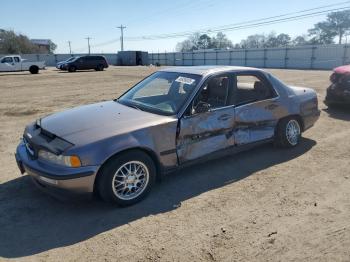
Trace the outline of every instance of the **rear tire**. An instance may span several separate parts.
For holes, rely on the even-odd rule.
[[[30,73],[33,74],[38,74],[39,70],[39,67],[37,66],[31,66],[29,69]]]
[[[128,151],[112,158],[103,166],[97,182],[97,190],[102,199],[107,202],[113,202],[121,206],[127,206],[135,204],[145,198],[153,186],[156,180],[156,168],[154,163],[150,156],[141,151]]]
[[[279,121],[278,125],[277,126],[275,137],[275,144],[280,147],[289,148],[297,146],[299,144],[301,136],[301,126],[299,120],[295,117],[288,117]]]
[[[70,66],[68,69],[69,72],[76,72],[76,67],[74,66]]]
[[[97,66],[95,70],[98,71],[103,71],[104,70],[104,66],[101,64],[97,65]]]

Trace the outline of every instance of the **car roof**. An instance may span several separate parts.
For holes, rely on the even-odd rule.
[[[186,66],[170,67],[162,69],[159,71],[171,72],[186,73],[190,74],[205,75],[216,73],[225,72],[229,72],[236,71],[234,72],[245,71],[263,71],[263,70],[256,68],[250,67],[230,66],[222,66],[214,65],[212,66]]]

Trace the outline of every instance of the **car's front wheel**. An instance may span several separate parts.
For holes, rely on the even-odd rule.
[[[68,72],[76,72],[76,70],[77,70],[75,66],[69,66],[68,68]]]
[[[289,118],[282,119],[278,124],[276,132],[275,141],[276,144],[281,147],[294,147],[298,145],[300,141],[301,135],[301,127],[299,122],[297,118],[295,117],[287,117]]]
[[[108,161],[105,166],[103,166],[98,178],[97,186],[98,192],[102,199],[108,202],[114,202],[121,206],[126,206],[134,204],[143,199],[149,192],[155,182],[156,174],[156,169],[153,160],[145,153],[141,151],[129,151],[116,156]]]

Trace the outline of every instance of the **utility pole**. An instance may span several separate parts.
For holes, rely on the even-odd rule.
[[[124,40],[123,35],[123,31],[126,27],[121,24],[121,25],[116,28],[119,28],[121,31],[121,35],[120,39],[121,43],[121,51],[124,51],[124,42],[123,44]]]
[[[69,49],[70,54],[72,54],[71,47],[71,41],[68,41]]]
[[[88,53],[90,56],[90,41],[91,37],[88,37],[84,39],[87,39],[88,43]]]

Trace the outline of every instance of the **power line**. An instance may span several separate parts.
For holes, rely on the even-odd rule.
[[[348,4],[350,3],[350,1],[346,1],[342,2],[326,5],[308,9],[301,10],[299,11],[282,14],[280,15],[263,18],[251,20],[246,21],[222,26],[216,27],[210,29],[206,28],[199,29],[195,31],[191,30],[192,31],[185,31],[181,33],[205,32],[206,32],[214,30],[221,30],[222,27],[226,28],[227,27],[233,26],[242,25],[250,23],[263,21],[278,18],[303,13],[317,10],[331,7]]]
[[[245,29],[286,22],[295,21],[312,17],[323,15],[330,12],[345,10],[349,10],[350,6],[348,6],[330,9],[310,13],[310,11],[313,11],[327,8],[346,4],[350,3],[350,1],[344,1],[346,2],[341,2],[313,8],[283,14],[275,16],[267,17],[258,19],[250,20],[238,23],[230,24],[216,27],[208,28],[204,28],[196,30],[186,31],[174,33],[154,35],[150,35],[129,37],[125,38],[128,41],[140,41],[151,40],[164,39],[184,37],[189,36],[197,32],[202,33],[209,33],[231,31]],[[119,39],[113,39],[109,41],[101,43],[94,46],[99,46],[108,45],[119,41]],[[121,43],[124,41],[124,36],[122,42],[120,38]],[[124,27],[122,25],[118,28]],[[302,15],[295,15],[300,14]]]
[[[123,32],[126,27],[126,26],[121,25],[118,27],[116,28],[120,28],[121,32],[121,38],[120,36],[121,46],[121,51],[124,51],[124,39]]]
[[[153,35],[134,37],[127,38],[128,41],[141,40],[165,39],[170,38],[175,38],[180,37],[189,36],[196,32],[205,33],[210,33],[224,31],[230,31],[240,29],[250,28],[253,26],[258,26],[270,24],[275,23],[298,20],[327,13],[336,11],[345,10],[350,8],[350,5],[345,7],[331,9],[310,13],[305,14],[296,16],[292,16],[279,19],[271,19],[275,17],[257,19],[259,20],[253,20],[245,22],[223,26],[215,28],[208,28],[200,30],[188,31],[167,34]],[[250,23],[255,21],[258,23]],[[259,21],[266,21],[264,22],[257,22]],[[236,25],[242,25],[240,26],[234,26]],[[298,12],[299,13],[302,11]]]

